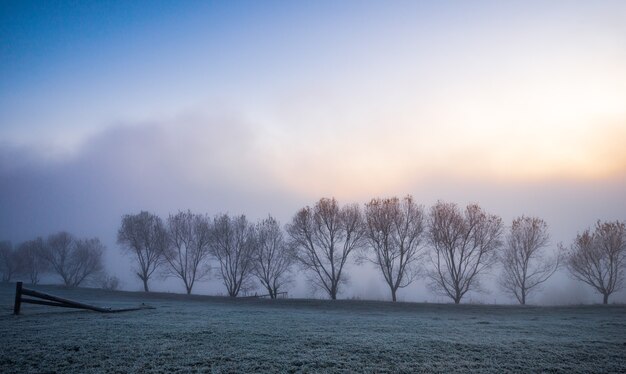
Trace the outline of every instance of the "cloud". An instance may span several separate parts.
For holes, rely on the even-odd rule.
[[[264,166],[266,161],[258,150],[252,129],[243,122],[231,119],[201,121],[192,119],[163,123],[149,123],[111,128],[89,139],[70,157],[57,160],[48,158],[41,150],[5,146],[0,149],[0,201],[4,207],[1,217],[3,233],[23,239],[34,231],[43,234],[64,228],[90,232],[89,227],[103,220],[107,222],[118,219],[121,214],[141,209],[153,210],[163,214],[180,209],[190,209],[215,213],[219,211],[244,212],[246,206],[267,215],[271,205],[266,196],[271,195],[282,201],[288,201],[290,192],[282,190]]]
[[[64,228],[77,227],[88,231],[94,216],[110,223],[129,211],[148,209],[163,214],[186,208],[212,213],[227,211],[262,216],[271,212],[284,221],[298,208],[323,196],[335,196],[344,201],[365,201],[373,196],[414,194],[418,200],[429,203],[442,199],[464,202],[475,201],[490,205],[496,212],[517,206],[520,214],[531,214],[524,208],[542,203],[544,215],[551,206],[566,210],[571,207],[584,206],[591,213],[597,207],[624,207],[618,191],[626,184],[626,153],[622,144],[626,129],[622,122],[601,125],[586,133],[578,151],[579,159],[569,160],[573,175],[566,169],[551,168],[549,161],[535,160],[539,167],[526,166],[531,170],[540,170],[541,163],[546,168],[542,178],[515,177],[525,156],[531,160],[536,156],[532,148],[523,152],[521,147],[512,159],[482,143],[465,142],[456,147],[446,148],[442,135],[400,123],[391,131],[385,131],[384,121],[375,118],[369,125],[335,127],[333,122],[312,126],[305,124],[286,126],[254,124],[233,116],[207,118],[189,115],[169,120],[117,125],[91,137],[72,153],[57,152],[48,147],[0,146],[0,202],[4,208],[0,217],[4,234],[24,239],[33,232],[45,233]],[[598,172],[589,177],[576,167]],[[440,149],[424,146],[430,142],[440,145]],[[604,217],[601,213],[590,218],[591,222]],[[452,142],[459,142],[458,136],[450,135]],[[422,136],[410,136],[416,132],[423,132]]]

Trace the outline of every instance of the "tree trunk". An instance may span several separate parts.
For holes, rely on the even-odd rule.
[[[391,289],[392,295],[392,302],[396,302],[397,300],[396,293],[396,289],[391,288],[393,289]]]
[[[525,305],[526,303],[526,296],[525,292],[522,292],[521,303],[521,305]]]
[[[148,282],[147,278],[142,278],[143,283],[144,287],[144,290],[145,292],[149,292]]]
[[[606,292],[603,296],[603,304],[606,304],[604,305],[608,304],[608,300],[609,294],[607,293]]]

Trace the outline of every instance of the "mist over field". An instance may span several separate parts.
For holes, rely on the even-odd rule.
[[[99,237],[106,245],[105,264],[110,273],[120,278],[124,289],[139,290],[140,282],[131,272],[131,257],[122,254],[120,246],[115,242],[122,215],[148,209],[164,218],[183,209],[213,215],[220,213],[245,214],[253,221],[271,214],[284,224],[289,222],[297,210],[306,205],[311,205],[320,197],[291,191],[273,172],[271,159],[256,148],[258,140],[251,129],[234,120],[211,120],[204,122],[197,120],[172,124],[143,124],[130,127],[115,127],[91,138],[79,149],[68,155],[46,158],[41,149],[4,147],[2,158],[2,207],[1,236],[16,243],[67,229],[78,236]],[[574,184],[565,180],[520,183],[481,181],[428,175],[422,180],[384,194],[370,193],[369,198],[412,194],[417,202],[428,207],[439,199],[464,204],[478,201],[488,212],[500,215],[507,225],[521,214],[541,217],[549,223],[551,237],[549,249],[555,251],[558,242],[569,245],[577,233],[595,224],[595,220],[619,220],[626,210],[626,200],[622,196],[626,179],[617,177],[603,183],[581,182]],[[568,276],[562,268],[530,302],[541,304],[562,304],[598,302],[597,295]],[[350,281],[340,297],[382,300],[389,299],[388,291],[378,270],[370,264],[357,265],[350,261],[347,273]],[[402,301],[446,302],[446,298],[435,295],[426,288],[426,279],[419,279],[398,294]],[[502,293],[493,280],[487,277],[484,283],[487,293],[471,293],[471,301],[486,303],[513,303],[513,299]],[[224,294],[223,287],[214,270],[212,278],[198,284],[195,293]],[[298,277],[289,291],[293,297],[324,297],[313,293],[304,277]],[[160,278],[154,282],[154,290],[184,292],[180,280]],[[364,194],[357,197],[336,195],[341,203],[365,203],[370,199]],[[614,294],[614,302],[625,302],[625,292]],[[496,265],[491,273],[496,276],[501,269]],[[229,123],[225,131],[218,123]],[[47,282],[56,282],[55,278],[47,277]]]

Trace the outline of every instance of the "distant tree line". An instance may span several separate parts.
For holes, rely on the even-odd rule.
[[[61,232],[50,235],[46,238],[39,237],[35,239],[26,241],[15,247],[8,241],[0,242],[0,270],[3,282],[8,282],[17,277],[28,280],[32,284],[38,284],[42,276],[48,274],[57,276],[65,286],[76,287],[87,284],[94,285],[109,289],[117,289],[119,285],[119,280],[106,274],[103,267],[102,256],[105,248],[98,238],[90,238],[80,239],[67,232]]]
[[[148,293],[150,281],[156,273],[180,279],[189,295],[197,282],[207,279],[212,267],[230,296],[235,297],[260,285],[272,299],[287,288],[297,270],[306,274],[311,285],[335,300],[347,281],[346,264],[370,262],[378,269],[389,289],[392,301],[397,301],[397,292],[418,279],[425,279],[432,291],[449,298],[458,304],[469,291],[481,291],[481,279],[498,267],[498,285],[522,305],[560,268],[565,267],[573,278],[587,284],[603,296],[603,303],[608,303],[610,295],[623,287],[626,258],[626,223],[619,221],[597,223],[576,236],[570,245],[551,245],[548,224],[539,217],[516,217],[507,228],[499,216],[485,212],[477,203],[462,207],[452,203],[439,201],[427,210],[410,196],[402,198],[374,198],[361,208],[358,204],[340,205],[335,198],[322,198],[313,205],[301,208],[283,228],[272,216],[252,223],[243,215],[219,214],[213,217],[183,210],[164,219],[150,212],[123,215],[116,241],[133,260],[133,271]],[[0,242],[0,271],[3,281],[9,281],[17,275],[26,276],[36,285],[43,273],[56,274],[68,287],[96,281],[101,287],[115,289],[119,284],[118,278],[106,276],[102,264],[103,246],[98,239],[77,239],[64,231],[44,239],[37,238],[13,248],[9,242]]]

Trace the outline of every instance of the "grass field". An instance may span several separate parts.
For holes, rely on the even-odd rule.
[[[12,316],[14,284],[2,284],[0,290],[0,372],[107,372],[409,372],[622,372],[626,372],[626,306],[529,307],[400,303],[357,301],[230,299],[220,297],[150,294],[41,286],[33,287],[38,290],[104,306],[121,307],[147,303],[157,309],[114,314],[108,314],[23,304],[22,315]]]

